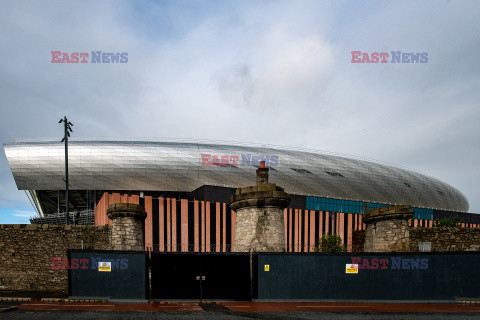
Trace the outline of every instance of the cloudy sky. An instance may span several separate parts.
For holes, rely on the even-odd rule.
[[[330,151],[375,159],[403,166],[435,177],[456,187],[470,200],[470,211],[480,213],[480,105],[480,34],[480,1],[151,1],[14,1],[0,2],[0,137],[3,143],[19,138],[40,137],[61,137],[63,133],[58,120],[65,115],[74,123],[75,137],[138,137],[193,138],[264,143]],[[26,223],[34,211],[24,193],[17,189],[3,151],[0,155],[0,223]],[[128,52],[128,64],[53,64],[51,50],[65,52]],[[428,63],[390,63],[352,63],[351,51],[380,52],[428,53]]]

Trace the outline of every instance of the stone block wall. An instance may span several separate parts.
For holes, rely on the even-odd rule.
[[[393,219],[389,220],[380,221],[371,226],[367,226],[365,241],[365,252],[377,252],[406,251],[409,243],[409,234],[408,221],[400,219]]]
[[[237,210],[235,240],[235,252],[248,252],[251,248],[258,252],[281,252],[285,250],[284,217],[283,208],[268,207],[266,208],[248,207]]]
[[[67,249],[82,249],[82,243],[84,249],[111,250],[111,235],[110,226],[84,226],[70,225],[66,226],[48,225],[0,225],[0,288],[13,290],[52,291],[68,291],[68,281],[67,264],[60,269],[52,269],[52,258],[60,257],[61,264],[67,260]]]
[[[454,251],[480,251],[480,229],[466,228],[425,228],[417,227],[419,228],[409,227],[409,245],[408,249],[403,251],[418,252],[418,244],[421,242],[431,242],[431,248],[432,252]],[[358,230],[353,233],[353,244],[355,248],[360,248],[364,246],[365,242],[365,230]],[[363,251],[363,249],[356,251],[358,252]]]
[[[435,228],[410,228],[410,251],[414,252],[418,250],[418,243],[423,242],[431,242],[431,250],[436,252],[443,251],[480,251],[480,229],[460,228]]]

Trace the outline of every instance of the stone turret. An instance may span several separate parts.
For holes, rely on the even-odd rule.
[[[147,215],[143,207],[137,204],[121,203],[117,203],[109,206],[107,211],[107,215],[112,221],[112,246],[114,250],[137,250],[144,251],[145,234],[144,232],[145,226],[145,219]]]
[[[413,218],[414,212],[409,205],[398,205],[396,206],[382,207],[366,211],[363,218],[363,221],[366,225],[365,245],[364,250],[366,252],[385,252],[398,251],[396,252],[408,251],[409,243],[409,219]]]
[[[232,210],[236,211],[236,218],[234,252],[247,252],[251,250],[259,252],[280,252],[285,251],[285,233],[284,216],[283,211],[290,203],[290,195],[284,192],[284,189],[268,182],[268,175],[269,169],[265,167],[265,161],[261,161],[260,166],[257,170],[257,185],[243,188],[238,188],[231,200],[231,205]]]

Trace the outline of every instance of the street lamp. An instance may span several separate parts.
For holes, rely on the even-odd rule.
[[[59,123],[64,123],[64,137],[61,141],[61,142],[65,142],[65,178],[64,180],[66,184],[66,190],[65,194],[66,204],[66,225],[70,224],[69,223],[69,194],[68,196],[69,188],[68,163],[68,139],[70,136],[70,132],[73,132],[72,128],[73,124],[67,120],[66,116],[63,117],[65,118],[61,119],[60,119]]]

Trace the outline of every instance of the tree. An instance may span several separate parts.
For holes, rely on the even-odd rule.
[[[315,252],[323,252],[330,253],[341,252],[345,252],[346,248],[340,236],[336,235],[324,234],[323,235],[319,240],[319,242],[318,246],[314,246],[313,248]]]

